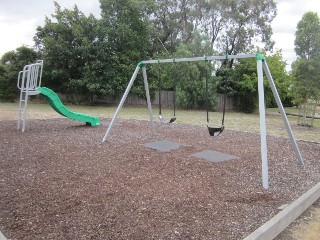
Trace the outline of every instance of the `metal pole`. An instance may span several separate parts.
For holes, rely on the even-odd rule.
[[[219,60],[232,59],[251,58],[256,58],[256,54],[242,54],[240,55],[235,55],[211,56],[198,57],[186,58],[176,58],[166,59],[152,60],[148,60],[142,61],[143,64],[147,64],[164,63],[184,62],[205,61],[208,60],[208,61],[215,60]]]
[[[122,107],[132,86],[140,69],[140,65],[139,63],[135,70],[126,89],[124,94],[119,104],[115,114],[114,115],[110,124],[104,136],[102,141],[105,142],[107,139],[111,131],[111,129]]]
[[[303,165],[304,163],[303,159],[296,141],[293,134],[292,130],[287,117],[277,90],[272,77],[266,61],[264,61],[263,64],[263,68],[265,72],[270,85],[275,99],[277,103],[279,109],[286,128],[290,139],[292,144],[294,148],[294,150],[298,159],[298,164]]]
[[[23,114],[22,131],[23,133],[25,130],[25,129],[27,118],[26,120],[27,112],[27,105],[28,101],[30,80],[32,72],[32,65],[29,65],[27,76],[26,83],[25,97],[24,102]]]
[[[24,93],[24,89],[25,79],[26,69],[28,65],[27,65],[22,69],[24,70],[19,72],[17,86],[20,90],[20,98],[19,102],[18,117],[17,129],[20,129],[21,125],[22,115],[22,102],[24,101],[23,97]],[[22,73],[21,84],[20,86],[20,79]]]
[[[144,83],[145,87],[147,101],[149,112],[150,121],[150,125],[153,135],[155,135],[156,134],[153,120],[153,115],[151,102],[150,98],[149,89],[147,78],[147,76],[146,67],[144,66],[142,67]]]
[[[260,124],[261,145],[261,149],[262,169],[262,184],[265,189],[269,189],[268,174],[268,169],[267,148],[266,130],[265,111],[265,103],[264,92],[263,77],[262,60],[257,60],[257,64],[258,84],[259,104]]]
[[[43,64],[43,60],[38,60],[37,63],[39,63],[40,69],[40,75],[38,85],[39,88],[41,85],[42,76]]]

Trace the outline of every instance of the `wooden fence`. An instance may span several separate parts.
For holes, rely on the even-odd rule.
[[[142,98],[137,96],[136,94],[130,93],[129,93],[124,104],[124,105],[131,106],[147,106],[146,98]],[[162,90],[161,93],[161,105],[165,107],[172,106],[173,106],[174,92],[172,91],[166,91]],[[118,105],[120,101],[122,96],[123,95],[118,95],[120,96],[108,96],[104,99],[96,100],[100,103],[105,103]],[[227,97],[226,102],[226,110],[232,110],[234,109],[233,100],[232,98]],[[152,102],[153,105],[159,105],[159,92],[155,92],[155,97]],[[223,101],[224,96],[220,95],[218,103],[220,111],[223,107]]]

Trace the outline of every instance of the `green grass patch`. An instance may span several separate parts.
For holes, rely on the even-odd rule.
[[[247,114],[235,112],[227,112],[225,116],[225,128],[231,130],[244,131],[256,133],[260,133],[259,114]],[[296,138],[302,140],[320,142],[320,120],[314,120],[314,127],[302,127],[297,125],[298,118],[295,116],[288,116],[288,119],[293,129],[294,134]],[[282,118],[278,113],[278,109],[267,109],[267,113],[271,113],[266,115],[267,134],[269,135],[283,137],[288,137]],[[176,116],[177,118],[176,123],[181,124],[191,124],[207,126],[206,111],[176,110]],[[68,108],[73,111],[87,114],[97,116],[101,118],[112,118],[116,110],[115,106],[111,107],[95,106],[83,106],[67,105]],[[49,104],[28,103],[28,118],[43,118],[60,117],[60,115],[56,114]],[[128,119],[147,120],[149,119],[148,107],[123,107],[119,115],[120,118]],[[16,120],[18,107],[18,103],[0,103],[0,119],[5,114],[12,114],[10,119]],[[209,114],[210,122],[210,126],[215,127],[221,127],[222,112],[214,112]],[[162,116],[166,119],[170,119],[173,115],[173,109],[169,108],[162,109]],[[153,114],[154,120],[158,122],[158,108],[153,108]],[[293,108],[286,108],[286,111],[292,111],[296,109]]]

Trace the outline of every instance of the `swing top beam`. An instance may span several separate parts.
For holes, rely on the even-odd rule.
[[[238,59],[245,58],[256,58],[259,60],[265,59],[264,58],[264,56],[260,54],[244,54],[240,55],[231,55],[211,56],[196,57],[188,58],[173,58],[169,59],[149,60],[145,60],[140,62],[139,64],[142,65],[149,64],[164,63],[168,63],[187,62],[203,61],[222,60]]]

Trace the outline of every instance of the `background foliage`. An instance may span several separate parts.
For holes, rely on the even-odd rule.
[[[16,83],[17,75],[24,65],[37,59],[44,59],[43,84],[59,92],[67,94],[72,102],[74,95],[81,96],[84,103],[93,104],[95,100],[109,95],[117,96],[123,92],[138,62],[142,60],[151,59],[170,58],[247,53],[257,52],[260,45],[259,51],[270,51],[273,47],[271,22],[276,15],[276,3],[272,0],[253,1],[249,0],[238,1],[234,0],[181,0],[177,1],[161,0],[100,0],[101,14],[100,19],[92,15],[86,16],[75,6],[71,9],[63,9],[55,2],[55,13],[50,17],[46,17],[44,24],[38,27],[34,37],[35,45],[34,49],[22,48],[31,53],[30,57],[21,56],[20,49],[6,54],[1,58],[0,73],[0,95],[2,99],[12,100],[17,96]],[[218,93],[223,93],[225,75],[228,74],[228,96],[234,97],[236,109],[247,112],[255,111],[257,97],[256,60],[227,61],[207,63],[209,71],[209,101],[210,109],[215,109]],[[205,108],[206,97],[205,90],[206,62],[176,64],[176,84],[173,82],[173,64],[162,64],[161,71],[162,89],[169,90],[177,89],[177,102],[181,108]],[[291,104],[292,96],[289,91],[292,78],[286,73],[281,51],[267,57],[269,66],[282,98],[286,104]],[[152,94],[159,89],[159,65],[148,66],[148,75]],[[134,85],[133,91],[140,96],[145,95],[141,73]],[[270,90],[266,84],[267,106],[275,106]],[[19,56],[19,60],[7,60]]]
[[[0,99],[8,101],[13,101],[15,97],[16,97],[18,93],[17,82],[18,74],[23,68],[27,64],[32,63],[36,61],[38,54],[33,49],[23,46],[18,48],[14,51],[9,51],[3,55],[0,61]]]
[[[297,29],[295,36],[295,50],[298,57],[296,61],[293,64],[293,85],[292,89],[296,104],[301,104],[305,103],[310,99],[318,101],[320,100],[320,21],[319,17],[316,13],[312,12],[308,12],[303,15],[302,19],[298,22]]]

